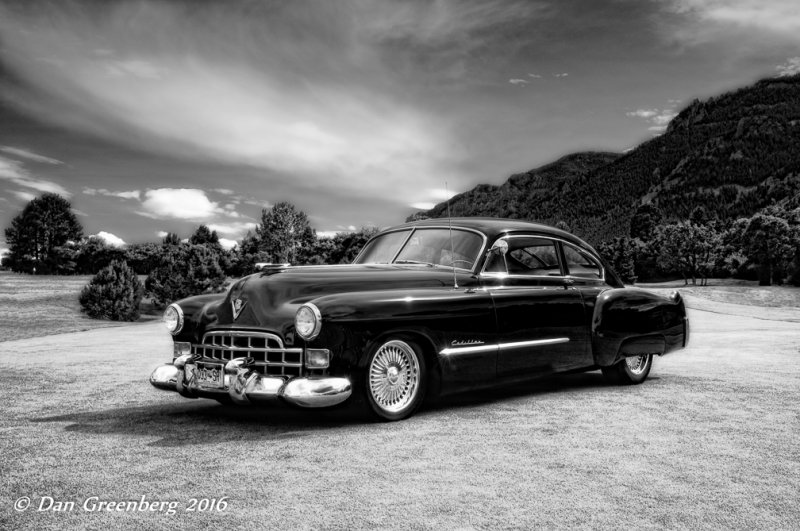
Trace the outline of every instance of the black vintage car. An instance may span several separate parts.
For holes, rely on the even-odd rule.
[[[196,296],[169,305],[163,318],[174,339],[173,363],[156,368],[149,381],[157,388],[175,391],[188,398],[204,397],[241,404],[287,403],[305,407],[324,407],[361,399],[378,418],[395,421],[413,415],[427,395],[441,395],[506,384],[561,372],[601,370],[609,380],[621,384],[639,384],[648,376],[654,357],[686,346],[689,330],[684,304],[677,291],[667,298],[638,288],[626,288],[608,265],[588,244],[568,233],[548,226],[513,220],[457,218],[419,221],[384,230],[368,242],[353,264],[330,266],[269,266],[234,283],[226,294]]]

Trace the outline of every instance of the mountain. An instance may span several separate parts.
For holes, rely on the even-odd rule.
[[[793,207],[800,206],[800,79],[800,75],[762,80],[751,86],[702,101],[695,100],[672,120],[665,133],[622,155],[606,153],[579,153],[566,156],[551,164],[520,174],[512,175],[502,186],[480,185],[451,199],[450,208],[453,215],[508,217],[533,220],[551,224],[564,221],[571,231],[596,244],[602,241],[629,234],[631,218],[639,205],[649,202],[658,207],[668,221],[686,219],[694,208],[701,206],[713,217],[728,220],[750,215],[770,204],[782,204]],[[447,216],[446,204],[442,202],[429,211],[417,213],[409,219]]]

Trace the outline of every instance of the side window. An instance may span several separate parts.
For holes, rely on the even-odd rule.
[[[563,246],[564,253],[566,260],[566,264],[569,275],[582,278],[599,279],[602,277],[602,270],[599,264],[587,253],[571,245],[565,243]]]
[[[505,238],[508,244],[508,251],[504,260],[502,255],[495,255],[491,256],[485,268],[486,272],[504,272],[515,275],[544,276],[561,276],[561,271],[559,265],[558,256],[554,241],[544,238],[523,236]]]

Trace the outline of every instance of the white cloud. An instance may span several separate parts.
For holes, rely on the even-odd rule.
[[[776,66],[776,70],[778,71],[778,77],[785,77],[793,75],[800,74],[800,57],[793,57],[788,59],[787,59],[786,63]]]
[[[125,199],[134,199],[139,200],[141,196],[141,192],[139,190],[127,191],[113,192],[108,190],[104,188],[91,188],[87,187],[83,189],[83,194],[92,196],[97,195],[102,195],[112,197],[117,197]]]
[[[228,239],[224,238],[219,238],[219,242],[221,246],[225,249],[229,250],[237,246],[238,242],[235,240]]]
[[[627,116],[637,117],[649,119],[657,115],[660,112],[656,109],[638,109],[638,110],[627,112],[626,113]]]
[[[529,83],[527,80],[523,79],[515,78],[511,78],[508,82],[515,85],[527,84]]]
[[[770,0],[766,2],[762,0],[672,0],[673,9],[679,13],[692,15],[702,21],[731,25],[747,28],[757,28],[769,31],[790,34],[800,34],[800,11],[796,0]]]
[[[542,75],[531,73],[529,73],[528,76],[535,79],[541,79],[542,77]]]
[[[250,230],[254,230],[257,224],[253,222],[232,222],[230,223],[211,223],[207,225],[210,230],[215,231],[219,234],[241,238]]]
[[[6,180],[18,186],[35,190],[39,192],[47,192],[56,193],[65,197],[69,197],[73,195],[60,185],[54,182],[34,177],[23,165],[21,162],[0,156],[0,180]]]
[[[569,76],[569,73],[557,73],[552,75],[554,76],[552,77],[561,78]]]
[[[126,199],[140,199],[141,192],[137,190],[127,191],[113,193],[114,196]]]
[[[0,151],[1,151],[10,155],[23,158],[30,161],[54,165],[64,164],[63,162],[55,159],[34,153],[28,150],[7,146],[0,146]]]
[[[226,195],[233,195],[235,192],[233,190],[224,188],[218,188],[213,190],[213,191]]]
[[[632,111],[626,112],[626,115],[632,117],[641,118],[652,125],[647,130],[656,131],[664,131],[667,127],[670,121],[677,115],[677,111],[673,108],[658,109],[656,108],[650,108],[646,109],[639,109]],[[676,100],[669,100],[673,105]]]
[[[160,189],[150,189],[145,192],[142,204],[144,210],[137,213],[149,217],[163,219],[206,220],[221,212],[216,203],[209,200],[204,191],[196,189],[182,189],[162,188]]]
[[[409,206],[418,210],[429,210],[433,208],[436,204],[437,203],[427,202],[416,202],[418,203],[413,203]]]
[[[82,211],[75,208],[71,208],[72,213],[76,215],[77,216],[85,217],[89,217],[88,214]]]
[[[138,59],[123,61],[117,61],[111,60],[100,63],[110,77],[133,77],[151,80],[157,80],[162,78],[168,70],[146,60]]]
[[[170,234],[166,231],[157,231],[156,234],[159,238],[164,238]]]
[[[449,190],[445,188],[439,188],[435,189],[429,189],[428,193],[432,198],[442,200],[446,200],[456,195],[456,192]]]
[[[111,233],[105,231],[101,231],[96,234],[92,236],[102,239],[106,243],[111,246],[116,247],[121,247],[127,244],[126,242],[117,236]]]
[[[21,191],[13,191],[12,193],[17,197],[22,200],[27,202],[32,200],[36,198],[37,197],[33,194],[27,192]]]
[[[71,2],[54,4],[52,13],[0,8],[0,32],[3,36],[2,63],[27,87],[35,88],[28,95],[13,86],[11,97],[40,119],[148,151],[197,161],[251,166],[268,180],[301,174],[306,187],[372,198],[385,189],[424,187],[427,176],[456,171],[468,150],[456,137],[455,125],[399,91],[390,81],[397,73],[385,55],[396,52],[406,57],[417,53],[438,77],[467,78],[463,58],[502,37],[502,30],[544,10],[539,4],[520,0],[462,4],[458,2],[406,3],[319,3],[312,15],[300,15],[301,8],[270,11],[270,16],[257,19],[239,9],[220,3],[206,3],[189,17],[178,2],[105,2],[92,17]],[[316,31],[322,17],[326,23],[325,31]],[[445,75],[438,67],[455,67]],[[403,42],[414,44],[400,50]]]

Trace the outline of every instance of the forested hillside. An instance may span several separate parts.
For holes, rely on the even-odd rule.
[[[511,177],[501,186],[481,185],[452,199],[450,207],[454,215],[495,216],[528,219],[554,224],[562,220],[574,232],[594,243],[629,234],[631,218],[639,205],[650,202],[663,213],[667,221],[685,220],[696,207],[703,206],[710,215],[723,221],[749,216],[772,203],[795,209],[800,201],[800,76],[763,80],[751,86],[704,101],[694,101],[673,120],[664,134],[644,143],[622,156],[604,153],[581,153],[567,156],[552,164]],[[443,217],[447,206],[440,204],[430,211],[417,213],[413,217]]]

